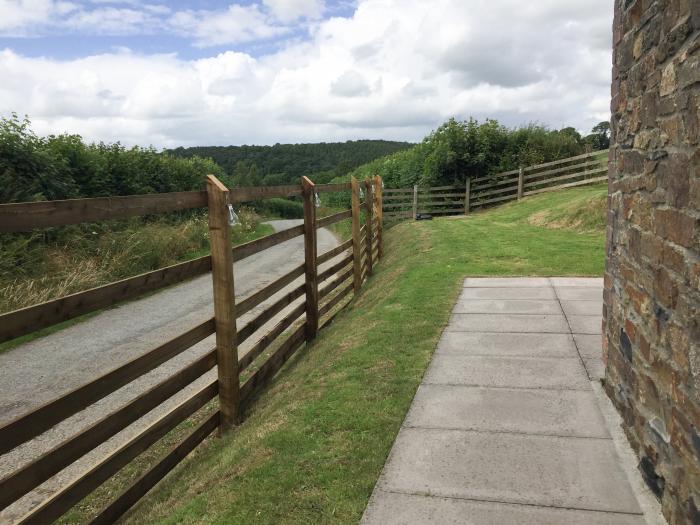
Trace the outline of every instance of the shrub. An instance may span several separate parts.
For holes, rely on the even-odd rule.
[[[247,241],[260,224],[261,218],[255,210],[249,207],[243,206],[237,212],[239,219],[239,223],[232,228],[232,241],[235,243],[239,243]]]
[[[293,200],[281,198],[271,198],[250,203],[250,206],[260,214],[272,217],[277,217],[285,219],[292,219],[303,218],[303,205],[301,202]]]

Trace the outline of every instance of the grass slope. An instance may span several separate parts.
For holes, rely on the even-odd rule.
[[[601,186],[547,194],[467,217],[403,223],[386,232],[385,256],[359,297],[307,348],[301,349],[252,407],[244,423],[236,431],[220,439],[211,438],[125,517],[131,523],[355,523],[360,517],[460,289],[461,280],[468,275],[541,275],[601,276],[603,271],[604,237],[602,229],[581,233],[573,220],[567,228],[555,212],[556,227],[533,224],[532,217],[548,209],[575,215],[606,192]]]

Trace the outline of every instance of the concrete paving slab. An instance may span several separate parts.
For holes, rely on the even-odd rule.
[[[548,357],[576,357],[577,353],[572,336],[567,334],[548,333],[502,333],[454,332],[444,332],[438,344],[436,353],[455,353],[463,355],[489,355],[512,356]]]
[[[497,277],[493,278],[466,278],[463,287],[544,287],[546,288],[551,286],[548,278],[536,277]]]
[[[559,287],[596,287],[601,288],[604,286],[604,282],[603,278],[593,278],[571,277],[552,277],[550,280],[552,286]]]
[[[379,489],[384,491],[425,494],[440,496],[615,512],[640,513],[640,509],[620,466],[611,439],[561,437],[435,429],[405,428],[400,431],[379,484]]]
[[[623,471],[614,429],[604,416],[595,390],[604,371],[601,356],[602,279],[466,278],[459,300],[392,450],[363,519],[363,523],[452,523],[585,524],[656,525],[664,522],[648,518],[649,506],[642,497],[643,516],[636,498],[642,483],[633,457]],[[563,309],[561,314],[546,313],[554,297]],[[485,308],[490,313],[473,313]]]
[[[562,300],[561,305],[566,316],[577,315],[593,315],[602,316],[602,301],[598,300],[592,301],[570,301]]]
[[[419,387],[404,424],[409,427],[418,427],[526,433],[565,436],[610,438],[593,391],[555,390],[534,390],[425,384]]]
[[[644,525],[644,520],[640,515],[565,509],[527,505],[502,503],[438,497],[422,495],[392,493],[378,491],[372,499],[361,522],[364,525],[421,525],[425,524],[466,525],[494,525],[507,524],[530,525]]]
[[[602,305],[603,299],[603,293],[602,288],[578,287],[557,287],[554,289],[559,299],[563,301],[572,300],[586,300],[599,301]]]
[[[570,333],[569,327],[563,315],[538,315],[516,314],[452,314],[447,330],[452,331],[481,332],[512,332],[535,333]]]
[[[598,360],[602,360],[602,335],[574,334],[573,338],[576,344],[578,351],[583,358],[597,358]]]
[[[474,356],[451,354],[435,354],[431,363],[424,377],[424,384],[448,384],[499,387],[586,390],[590,389],[589,381],[579,358],[546,358]]]
[[[509,299],[513,300],[517,299],[538,300],[556,300],[556,295],[553,288],[548,287],[477,287],[477,288],[472,287],[463,289],[458,300],[477,299]]]
[[[455,306],[453,310],[454,313],[505,313],[528,314],[554,314],[559,315],[563,312],[557,300],[466,300],[460,299]]]
[[[600,357],[595,358],[583,358],[584,365],[586,369],[588,375],[591,380],[599,381],[605,377],[605,366]]]
[[[590,316],[574,315],[572,316],[567,316],[567,319],[571,328],[571,332],[575,334],[602,334],[602,315]]]

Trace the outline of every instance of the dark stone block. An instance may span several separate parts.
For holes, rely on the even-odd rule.
[[[667,34],[658,47],[659,53],[659,61],[663,62],[670,56],[676,53],[684,43],[691,30],[690,23],[687,21],[681,24],[680,24]]]
[[[647,155],[648,160],[656,161],[667,157],[669,153],[665,150],[650,150]]]
[[[644,480],[654,494],[659,499],[661,499],[665,486],[665,481],[663,477],[659,476],[656,472],[654,463],[645,455],[641,460],[639,465],[639,469],[642,474]]]
[[[669,316],[668,312],[663,308],[657,304],[654,307],[654,314],[656,318],[656,320],[662,324],[663,324],[667,323],[670,317]]]
[[[628,336],[622,327],[620,330],[620,350],[625,359],[631,363],[633,358],[633,353],[632,344]]]
[[[688,512],[689,523],[694,524],[700,524],[700,511],[695,503],[694,497],[690,497],[687,504]]]
[[[700,436],[697,428],[693,427],[691,435],[691,440],[696,458],[700,463]]]

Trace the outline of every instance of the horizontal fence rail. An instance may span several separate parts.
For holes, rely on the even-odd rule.
[[[90,382],[69,392],[61,397],[43,405],[23,416],[3,425],[0,429],[0,454],[3,454],[20,444],[44,432],[56,424],[106,396],[201,341],[215,331],[213,318],[193,328],[151,351],[134,359]]]
[[[0,315],[0,342],[10,340],[76,317],[117,304],[209,272],[211,271],[211,256],[206,256],[188,261],[105,285]]]
[[[237,203],[272,198],[283,198],[287,197],[300,196],[302,193],[301,187],[297,185],[291,185],[287,186],[246,187],[240,187],[235,189],[229,196],[229,203]]]
[[[0,480],[0,508],[7,508],[109,440],[122,439],[113,450],[56,492],[44,492],[46,499],[23,516],[18,523],[46,523],[57,519],[186,420],[199,413],[199,423],[182,435],[182,439],[154,460],[91,519],[91,523],[114,523],[217,428],[221,434],[236,425],[259,391],[277,373],[297,350],[313,340],[318,329],[327,326],[367,278],[382,255],[383,193],[379,176],[363,181],[365,200],[360,202],[359,182],[316,185],[305,177],[299,185],[228,189],[212,176],[207,177],[207,191],[0,205],[0,232],[15,233],[44,228],[168,212],[200,207],[208,210],[212,254],[0,315],[0,343],[121,303],[201,275],[211,274],[215,315],[156,347],[0,426],[0,455],[10,452],[123,388],[185,352],[195,352],[194,346],[215,334],[216,342],[181,367],[82,428],[52,444],[45,452],[27,460]],[[304,223],[232,248],[227,210],[231,204],[274,198],[302,197],[305,213]],[[297,237],[304,237],[304,261],[242,299],[236,296],[232,280],[237,262]],[[347,219],[353,222],[353,235],[325,253],[317,254],[316,231]],[[350,192],[352,208],[316,218],[315,196],[331,192]],[[202,379],[211,377],[215,369],[219,379],[207,382],[156,420],[153,411]],[[135,423],[143,428],[124,441],[123,431]],[[218,398],[218,409],[212,410],[210,401]],[[246,351],[238,350],[245,342]]]
[[[93,222],[196,208],[207,207],[207,193],[202,191],[168,193],[110,197],[62,200],[22,203],[0,204],[0,232],[18,232],[41,228],[54,227],[89,222]]]
[[[465,186],[445,186],[384,189],[385,196],[383,205],[384,217],[390,222],[419,217],[424,214],[441,216],[467,214],[473,210],[503,203],[544,192],[601,182],[607,179],[607,167],[605,163],[605,151],[598,151],[491,175],[467,178]]]

